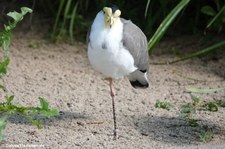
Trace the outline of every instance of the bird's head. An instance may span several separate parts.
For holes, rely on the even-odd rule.
[[[120,16],[121,15],[121,11],[119,10],[117,6],[110,4],[112,5],[109,5],[103,8],[104,18],[104,23],[106,28],[109,28],[113,27],[113,26]]]

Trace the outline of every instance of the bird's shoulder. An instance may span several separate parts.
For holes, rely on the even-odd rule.
[[[149,59],[148,61],[147,44],[147,39],[145,35],[139,27],[133,23],[132,22],[131,20],[128,20],[121,18],[121,22],[123,23],[123,36],[122,41],[123,45],[130,53],[133,56],[135,65],[136,66],[142,70],[143,70],[147,69],[148,63]]]

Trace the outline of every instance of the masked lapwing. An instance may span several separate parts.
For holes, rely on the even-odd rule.
[[[129,80],[131,84],[134,88],[146,88],[149,86],[149,82],[147,76],[149,64],[149,57],[147,49],[147,41],[146,37],[139,27],[134,24],[129,20],[126,20],[120,17],[121,13],[117,6],[110,4],[105,7],[99,12],[97,14],[88,32],[87,36],[88,52],[88,56],[90,63],[93,67],[95,69],[103,74],[109,81],[110,90],[110,94],[112,98],[112,103],[114,126],[114,140],[117,136],[117,131],[114,98],[115,94],[115,90],[113,86],[113,79],[118,79],[126,76]]]

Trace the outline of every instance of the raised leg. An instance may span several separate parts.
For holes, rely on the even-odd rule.
[[[110,90],[110,94],[112,98],[112,104],[113,114],[114,128],[114,132],[113,130],[114,136],[114,140],[116,140],[117,136],[117,129],[116,120],[115,105],[114,99],[115,95],[115,90],[113,86],[112,80],[110,77],[109,82]]]

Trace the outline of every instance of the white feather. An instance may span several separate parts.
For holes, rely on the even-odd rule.
[[[109,29],[105,28],[104,23],[104,15],[102,11],[100,11],[97,15],[92,25],[89,40],[90,38],[90,41],[88,45],[88,57],[90,62],[96,70],[100,71],[103,74],[107,77],[111,77],[117,79],[127,75],[133,72],[137,69],[134,65],[134,60],[132,56],[127,49],[124,48],[121,41],[122,41],[123,29],[123,24],[120,19],[117,19],[113,26]]]

